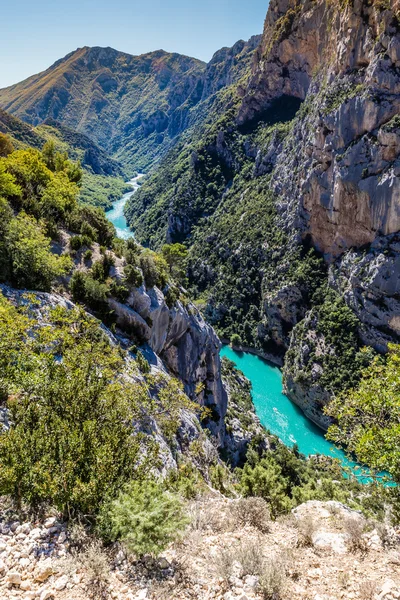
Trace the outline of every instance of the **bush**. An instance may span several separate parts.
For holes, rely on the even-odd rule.
[[[9,222],[5,233],[3,251],[8,258],[10,271],[9,276],[14,285],[27,288],[48,291],[55,280],[69,271],[72,266],[70,258],[65,256],[59,257],[51,253],[51,240],[45,234],[44,227],[33,218],[22,212]]]
[[[241,340],[240,336],[237,334],[233,334],[231,337],[230,341],[232,347],[240,347],[242,343]]]
[[[168,266],[165,259],[153,252],[147,250],[141,254],[139,259],[140,267],[143,273],[144,279],[147,287],[152,287],[157,286],[162,288],[166,285],[168,278]]]
[[[136,434],[129,424],[137,419],[148,398],[146,390],[138,383],[130,383],[125,376],[125,364],[119,353],[102,333],[96,321],[78,310],[55,309],[48,314],[47,321],[52,327],[39,327],[36,321],[22,316],[0,297],[0,371],[2,381],[13,394],[9,396],[7,404],[12,425],[8,432],[0,436],[0,494],[9,494],[19,502],[23,500],[34,506],[46,501],[67,515],[80,512],[88,516],[95,515],[106,497],[113,496],[127,480],[149,467],[151,456],[137,464],[143,448],[140,434]]]
[[[306,546],[313,547],[313,537],[317,530],[317,526],[315,521],[311,515],[306,515],[296,520],[296,526],[298,530],[299,534],[298,543],[299,546]]]
[[[249,525],[264,533],[269,532],[270,512],[268,506],[264,499],[257,497],[249,497],[247,498],[243,498],[234,504],[232,509],[233,513],[240,525],[244,526]]]
[[[348,544],[350,551],[354,552],[359,551],[365,552],[368,548],[367,543],[364,537],[363,537],[365,526],[364,520],[360,517],[354,517],[347,517],[344,522],[344,529],[348,536]]]
[[[164,490],[161,485],[153,481],[146,480],[130,482],[114,501],[104,507],[100,523],[100,530],[105,537],[113,541],[119,540],[129,552],[140,558],[146,555],[157,557],[166,549],[168,545],[179,537],[188,521],[183,511],[183,505],[178,497]]]
[[[143,283],[143,278],[142,274],[138,268],[130,264],[129,264],[124,267],[124,275],[127,283],[131,286],[136,287],[140,287]]]
[[[77,235],[70,238],[70,247],[72,251],[76,251],[80,249],[83,245],[83,241],[82,236],[78,235]]]
[[[260,540],[254,540],[251,539],[242,541],[237,550],[236,557],[242,568],[241,575],[244,576],[249,575],[260,576],[264,569],[264,560],[260,546]]]

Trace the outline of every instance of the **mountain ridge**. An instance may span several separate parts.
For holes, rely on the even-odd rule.
[[[197,59],[160,50],[136,56],[109,48],[86,46],[66,55],[46,70],[19,83],[0,90],[0,104],[6,111],[36,126],[49,118],[59,121],[71,128],[87,135],[123,165],[130,173],[137,169],[146,170],[157,162],[196,117],[196,111],[207,110],[201,105],[217,91],[242,77],[242,66],[254,51],[260,37],[256,36],[247,42],[241,40],[232,47],[217,51],[208,65]]]

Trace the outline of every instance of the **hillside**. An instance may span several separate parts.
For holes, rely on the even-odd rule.
[[[0,108],[0,132],[9,136],[15,148],[21,148],[32,147],[41,150],[47,142],[52,142],[58,151],[67,153],[72,160],[79,161],[83,169],[82,183],[80,189],[80,198],[82,202],[101,207],[105,209],[110,208],[112,202],[120,198],[130,187],[126,185],[124,171],[118,162],[113,159],[87,136],[74,131],[56,121],[50,119],[41,125],[36,127],[27,124]]]
[[[126,212],[140,240],[156,248],[166,241],[185,242],[189,248],[189,278],[191,289],[211,322],[223,337],[239,336],[234,340],[284,364],[287,394],[316,422],[324,428],[329,423],[320,411],[334,393],[355,384],[367,355],[359,352],[364,344],[384,354],[389,343],[399,343],[399,259],[398,248],[399,214],[399,106],[398,85],[399,46],[398,3],[351,1],[341,8],[328,1],[271,1],[262,40],[256,51],[248,81],[229,87],[209,113],[211,123],[204,122],[174,148],[129,203]]]
[[[37,125],[49,118],[56,119],[71,128],[90,137],[105,150],[121,159],[130,170],[143,169],[156,159],[172,137],[182,130],[189,108],[201,98],[202,90],[201,80],[205,65],[196,59],[160,51],[136,57],[108,48],[85,48],[78,49],[57,62],[46,71],[0,91],[0,104],[4,109],[27,122]]]

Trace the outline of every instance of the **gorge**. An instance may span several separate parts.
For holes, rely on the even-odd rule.
[[[269,0],[263,33],[218,50],[208,62],[161,49],[136,56],[107,47],[80,47],[41,72],[0,91],[0,596],[8,600],[92,600],[342,600],[397,600],[400,591],[400,0]]]

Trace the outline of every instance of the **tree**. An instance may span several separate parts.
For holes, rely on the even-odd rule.
[[[169,267],[170,274],[178,281],[182,281],[185,277],[186,271],[186,265],[188,253],[187,249],[184,245],[177,243],[174,244],[167,244],[162,247],[162,255],[166,261]]]
[[[0,157],[5,157],[12,153],[14,151],[14,147],[11,140],[9,136],[2,133],[0,133]]]
[[[169,492],[164,491],[160,484],[149,480],[130,482],[112,503],[106,506],[102,514],[102,532],[113,541],[120,540],[127,550],[140,558],[146,555],[159,556],[162,551],[179,536],[188,521],[183,512],[182,502],[177,496]]]
[[[233,334],[231,337],[231,346],[234,347],[240,347],[242,342],[240,336],[237,334]]]
[[[376,472],[383,471],[389,472],[396,482],[400,483],[400,346],[390,345],[386,360],[376,357],[371,365],[364,370],[361,380],[357,387],[340,395],[330,403],[326,410],[328,414],[337,420],[337,425],[333,425],[328,432],[328,438],[346,448],[348,452],[353,453],[358,461],[369,466]]]

